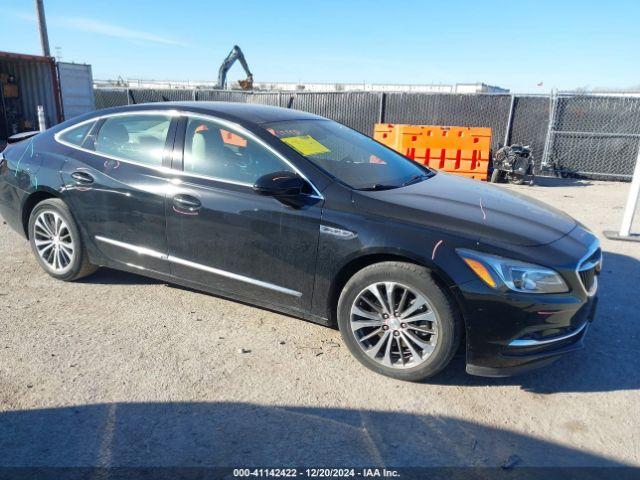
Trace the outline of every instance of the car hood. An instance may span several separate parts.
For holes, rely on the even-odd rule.
[[[497,242],[525,246],[536,246],[550,243],[569,233],[576,225],[576,221],[566,214],[535,199],[509,191],[500,187],[482,182],[444,173],[439,173],[431,178],[416,184],[396,189],[367,192],[358,192],[373,202],[362,202],[369,204],[372,212],[414,223],[419,223],[432,228],[444,230],[491,243]],[[543,190],[535,190],[539,194],[543,194]]]

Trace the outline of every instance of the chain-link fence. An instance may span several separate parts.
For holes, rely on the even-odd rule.
[[[380,119],[380,111],[381,93],[356,92],[332,93],[299,93],[294,95],[290,107],[330,118],[368,135],[372,135],[374,126]]]
[[[440,125],[483,126],[492,128],[492,149],[504,144],[520,143],[531,146],[536,163],[536,174],[550,173],[599,179],[630,180],[640,142],[640,97],[562,94],[554,95],[467,94],[428,93],[334,92],[252,92],[194,89],[120,89],[95,89],[96,105],[98,109],[139,103],[169,101],[224,101],[270,105],[301,110],[331,118],[368,135],[372,135],[374,124],[380,122]]]
[[[479,94],[472,95],[466,94],[449,94],[399,93],[386,94],[384,121],[390,123],[401,123],[452,126],[491,127],[492,131],[492,148],[497,148],[498,144],[503,142],[508,121],[511,95]]]
[[[542,163],[565,175],[576,174],[592,178],[628,180],[632,174],[640,142],[640,97],[577,95],[562,94],[551,96],[551,122],[548,130],[546,154]]]
[[[126,105],[130,104],[129,99],[128,90],[124,89],[94,89],[95,106],[98,110]]]

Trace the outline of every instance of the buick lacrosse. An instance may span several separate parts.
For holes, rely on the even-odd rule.
[[[66,122],[44,132],[14,136],[0,157],[0,212],[9,225],[28,239],[39,266],[56,279],[72,282],[103,266],[138,273],[339,328],[345,344],[357,359],[372,370],[398,379],[422,380],[445,368],[457,350],[464,350],[469,374],[503,376],[551,363],[561,355],[580,348],[595,311],[601,252],[596,237],[571,217],[540,202],[488,184],[433,171],[334,121],[300,111],[248,104],[183,102],[138,105],[98,111]]]

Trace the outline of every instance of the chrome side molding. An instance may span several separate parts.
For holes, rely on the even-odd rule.
[[[155,258],[163,260],[168,260],[168,255],[162,253],[148,248],[134,245],[127,243],[104,237],[100,236],[93,237],[98,241],[104,243],[110,244],[126,250],[132,251],[141,255],[149,256]]]
[[[242,282],[254,285],[296,297],[301,297],[302,293],[291,289],[242,275],[211,267],[150,249],[145,247],[135,245],[101,236],[94,236],[95,240],[137,253],[137,254],[151,257],[203,271]]]

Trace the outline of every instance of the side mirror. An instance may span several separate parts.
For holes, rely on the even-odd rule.
[[[306,181],[294,172],[286,171],[280,171],[267,174],[257,179],[253,187],[256,192],[262,195],[271,196],[278,198],[287,197],[295,197],[305,193],[309,187]]]

